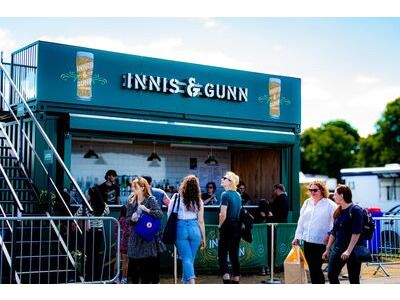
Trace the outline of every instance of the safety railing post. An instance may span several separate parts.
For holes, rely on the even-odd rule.
[[[275,240],[274,242],[275,236],[275,226],[278,224],[274,223],[270,223],[266,224],[271,228],[271,247],[270,245],[271,253],[270,273],[270,279],[266,281],[265,282],[265,283],[270,284],[279,284],[282,282],[278,279],[275,279],[274,276],[274,269],[275,257],[274,259],[275,253]],[[268,239],[268,226],[267,228],[267,241]]]
[[[177,284],[177,250],[174,244],[173,258],[174,256],[174,284]]]

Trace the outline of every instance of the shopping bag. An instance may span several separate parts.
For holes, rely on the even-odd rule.
[[[307,263],[302,250],[299,245],[294,245],[284,261],[284,270],[285,284],[307,284],[307,278],[305,268],[307,267]]]

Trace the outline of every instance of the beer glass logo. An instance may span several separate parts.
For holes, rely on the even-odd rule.
[[[76,59],[77,81],[77,97],[81,100],[90,101],[92,97],[92,82],[94,63],[94,56],[92,53],[79,51],[76,55]]]
[[[276,78],[270,78],[269,81],[269,104],[270,116],[273,118],[279,118],[280,116],[280,108],[281,88],[281,80]]]

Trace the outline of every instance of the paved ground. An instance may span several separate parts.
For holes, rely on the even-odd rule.
[[[386,270],[390,276],[386,276],[382,270],[378,270],[378,271],[374,276],[377,266],[367,266],[363,265],[361,273],[361,284],[400,284],[400,265],[385,266]],[[244,274],[241,278],[240,284],[261,284],[266,281],[270,281],[271,276],[269,275],[264,276],[258,275]],[[211,274],[201,274],[197,276],[196,284],[222,284],[222,280],[217,275]],[[169,284],[173,283],[172,276],[163,275],[161,279],[161,284]],[[347,270],[344,268],[342,272],[342,276],[340,278],[340,282],[343,284],[348,284],[348,280],[346,276]],[[274,275],[274,278],[280,281],[280,283],[284,283],[284,274],[285,273],[281,272]],[[177,282],[180,283],[180,278]]]

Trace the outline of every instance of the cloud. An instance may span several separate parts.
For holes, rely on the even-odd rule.
[[[345,94],[344,90],[338,89],[335,84],[329,87],[325,87],[321,81],[315,78],[302,78],[302,131],[310,127],[318,127],[322,124],[332,120],[341,119],[345,120],[358,130],[359,134],[364,137],[375,132],[375,123],[381,116],[384,111],[387,104],[400,96],[400,86],[380,86],[376,88],[370,88],[366,91],[361,93],[357,92]]]
[[[199,51],[191,49],[187,49],[182,38],[178,37],[173,37],[146,44],[128,44],[120,40],[103,36],[78,36],[72,37],[58,36],[54,37],[50,36],[43,36],[39,39],[42,40],[72,45],[99,49],[137,55],[180,61],[230,68],[245,70],[250,70],[255,68],[252,64],[228,56],[221,51]]]
[[[222,32],[226,30],[227,29],[227,25],[221,21],[216,19],[217,18],[207,18],[203,17],[202,18],[198,18],[194,19],[197,20],[202,23],[203,27],[204,28],[208,30],[218,30]]]
[[[375,84],[380,82],[380,79],[363,75],[359,75],[355,78],[355,82],[358,84]]]
[[[382,87],[371,89],[368,92],[348,98],[344,106],[343,113],[344,118],[350,120],[352,125],[358,129],[361,136],[366,136],[376,131],[374,126],[376,122],[382,115],[386,107],[387,103],[393,101],[400,96],[400,86],[388,86],[386,87]]]
[[[12,36],[11,36],[10,32],[1,28],[0,29],[0,50],[3,51],[4,55],[4,60],[9,62],[11,53],[12,52],[16,49],[16,43]]]

